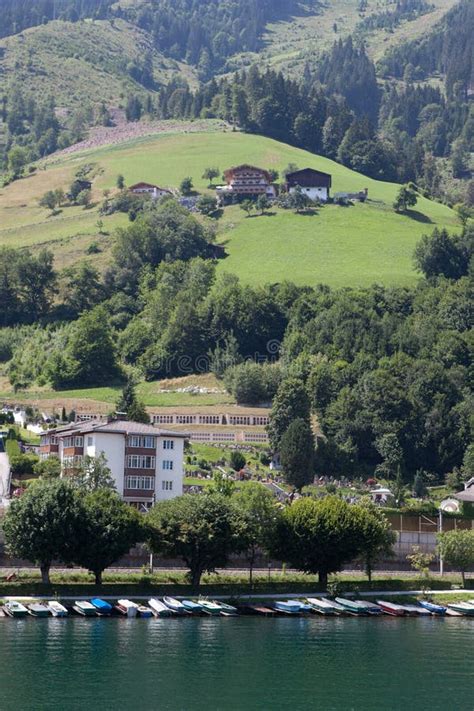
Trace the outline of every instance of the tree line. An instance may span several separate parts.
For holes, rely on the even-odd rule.
[[[28,28],[38,26],[52,20],[62,20],[75,22],[85,18],[104,19],[107,15],[108,11],[114,0],[2,0],[2,12],[0,16],[0,38],[19,33]]]
[[[2,523],[7,549],[10,554],[33,562],[39,566],[43,583],[49,584],[51,566],[55,563],[83,566],[94,575],[96,584],[101,584],[103,571],[127,553],[137,542],[145,542],[153,552],[164,558],[182,559],[188,569],[190,582],[197,591],[203,574],[225,566],[233,554],[245,557],[249,567],[251,584],[253,569],[258,555],[274,556],[305,572],[318,574],[321,585],[326,588],[328,576],[356,558],[363,560],[370,578],[373,567],[381,556],[390,554],[395,537],[384,515],[370,504],[350,506],[338,497],[329,497],[323,500],[303,499],[288,507],[282,507],[262,484],[250,482],[238,492],[231,481],[218,476],[204,494],[182,496],[168,501],[158,502],[148,514],[142,515],[122,501],[111,485],[102,480],[93,483],[87,476],[79,482],[68,479],[39,479],[11,504]]]
[[[474,67],[472,53],[472,29],[474,22],[474,8],[470,0],[461,0],[441,20],[430,34],[395,46],[388,51],[380,61],[380,75],[402,78],[408,66],[415,72],[418,79],[424,79],[436,72],[444,74],[446,92],[449,98],[454,98],[460,94],[467,98],[467,93],[473,79]]]
[[[322,591],[327,589],[329,575],[354,562],[362,562],[370,582],[377,562],[392,555],[395,535],[382,511],[369,502],[349,504],[336,495],[317,500],[309,496],[282,507],[262,484],[252,481],[237,491],[233,482],[220,476],[216,477],[206,492],[198,495],[186,495],[167,501],[159,502],[144,516],[122,501],[111,485],[103,466],[100,477],[94,479],[86,475],[80,480],[41,478],[10,504],[2,524],[7,550],[10,555],[28,560],[39,566],[43,584],[50,584],[50,571],[53,563],[87,568],[100,586],[104,570],[129,552],[131,547],[142,542],[163,559],[181,559],[188,569],[188,579],[194,590],[198,591],[202,576],[228,564],[230,557],[238,555],[246,559],[249,570],[249,584],[253,585],[253,569],[259,555],[270,556],[309,574],[317,574]],[[474,564],[474,531],[457,530],[439,534],[438,543],[445,562],[460,571],[465,585],[465,574]]]

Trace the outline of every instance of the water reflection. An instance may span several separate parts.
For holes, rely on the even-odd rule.
[[[406,620],[358,618],[332,619],[312,618],[255,618],[223,619],[215,618],[131,620],[125,618],[97,619],[0,620],[0,711],[91,711],[96,708],[102,711],[219,711],[305,711],[309,709],[409,711],[416,709],[473,711],[474,673],[471,662],[474,621],[463,618]]]

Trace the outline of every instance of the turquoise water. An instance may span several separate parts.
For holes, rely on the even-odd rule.
[[[305,619],[217,618],[146,620],[108,619],[0,619],[0,711],[129,711],[303,711],[397,710],[461,711],[474,710],[474,618],[428,619],[361,618],[328,619],[313,617]]]

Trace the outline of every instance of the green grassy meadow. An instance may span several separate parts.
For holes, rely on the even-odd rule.
[[[180,407],[184,406],[197,407],[220,405],[235,405],[235,400],[233,396],[223,390],[223,386],[210,374],[186,377],[169,381],[140,382],[137,387],[137,393],[141,401],[148,407]],[[123,386],[119,384],[114,386],[56,391],[45,388],[32,388],[19,391],[15,393],[7,378],[0,378],[0,400],[5,401],[28,404],[39,408],[45,408],[50,411],[55,409],[59,414],[64,404],[67,410],[75,409],[77,405],[87,406],[91,411],[105,412],[112,410],[120,395]],[[178,392],[177,388],[183,388],[189,385],[218,390],[217,392],[192,393],[188,392]]]
[[[300,284],[326,283],[334,287],[367,286],[375,282],[387,285],[407,285],[415,283],[418,277],[413,268],[412,253],[421,236],[436,226],[459,229],[454,212],[445,206],[420,197],[417,206],[407,215],[397,215],[391,207],[399,186],[365,177],[330,160],[267,138],[228,131],[217,131],[214,122],[209,123],[210,132],[186,133],[186,124],[182,125],[183,132],[166,133],[69,155],[54,156],[34,174],[0,190],[0,244],[33,248],[48,245],[56,252],[59,267],[84,259],[89,242],[97,240],[104,252],[89,258],[101,266],[106,264],[113,240],[113,236],[100,237],[97,229],[98,207],[104,188],[114,189],[117,174],[124,174],[127,185],[143,180],[174,188],[188,175],[192,177],[197,191],[206,192],[209,186],[201,177],[205,167],[216,165],[223,171],[227,167],[247,162],[263,167],[281,170],[290,162],[328,172],[333,176],[332,192],[369,190],[369,202],[348,207],[327,204],[312,215],[298,215],[288,211],[274,210],[274,214],[248,217],[236,206],[226,209],[222,218],[217,221],[219,242],[224,244],[228,257],[219,262],[218,270],[234,272],[246,283],[261,284],[288,279]],[[57,217],[48,217],[48,211],[38,207],[38,200],[46,190],[68,186],[79,167],[87,163],[95,163],[94,195],[97,205],[89,210],[66,206]],[[117,214],[104,219],[104,230],[110,234],[118,226],[127,224],[126,216]]]

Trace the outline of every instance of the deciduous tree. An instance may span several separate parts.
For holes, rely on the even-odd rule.
[[[220,494],[205,494],[200,496],[186,495],[167,501],[157,503],[148,516],[149,545],[153,551],[165,557],[183,559],[189,569],[189,576],[194,589],[198,589],[203,572],[213,572],[217,567],[226,566],[229,554],[245,550],[245,520],[233,503],[231,499]]]
[[[63,480],[40,480],[33,484],[17,499],[12,500],[4,519],[3,528],[8,551],[13,556],[30,560],[40,567],[43,584],[50,584],[49,573],[53,561],[59,561],[67,565],[74,561],[76,551],[75,549],[82,525],[82,511],[78,494],[70,482]]]
[[[96,585],[102,584],[102,574],[104,570],[126,554],[143,537],[143,529],[140,514],[133,508],[121,500],[120,496],[111,489],[102,489],[89,493],[85,496],[82,503],[83,513],[83,525],[79,541],[78,551],[75,556],[74,562],[94,574]]]
[[[461,572],[463,587],[465,587],[466,580],[464,574],[474,566],[474,530],[463,530],[459,529],[438,534],[438,545],[440,554],[446,563]]]
[[[277,501],[270,491],[258,482],[248,482],[235,496],[236,505],[242,513],[246,521],[247,558],[249,563],[249,583],[253,585],[253,568],[259,552],[267,550],[273,540],[280,513]]]
[[[279,523],[273,552],[279,558],[289,563],[294,567],[305,572],[318,574],[321,585],[326,588],[329,573],[337,572],[345,564],[353,560],[362,553],[365,541],[359,513],[355,505],[350,505],[336,496],[329,496],[323,499],[302,498],[286,508]]]

